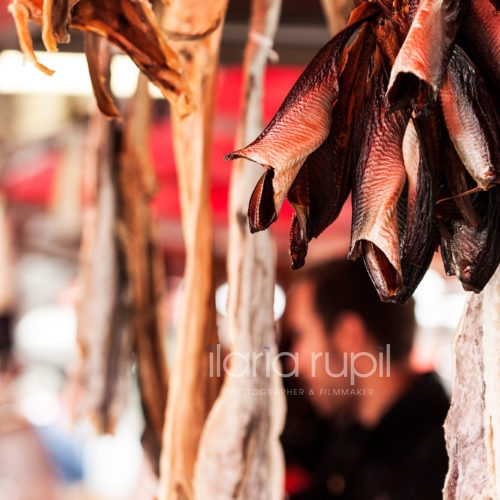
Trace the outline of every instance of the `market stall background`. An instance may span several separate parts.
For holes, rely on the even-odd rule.
[[[38,426],[66,425],[65,404],[61,390],[67,369],[75,354],[74,283],[80,239],[82,201],[86,194],[82,187],[79,169],[88,115],[92,100],[86,65],[82,53],[82,38],[77,32],[73,34],[71,42],[50,60],[56,74],[52,79],[21,63],[16,33],[6,7],[8,2],[1,0],[0,5],[0,188],[8,203],[15,246],[15,287],[17,300],[16,340],[26,370],[19,384],[20,401],[27,416]],[[216,271],[219,284],[224,284],[227,234],[228,185],[231,165],[222,158],[233,149],[241,82],[240,60],[245,40],[249,3],[234,1],[230,5],[223,36],[212,156],[211,201],[214,212]],[[160,187],[153,201],[170,293],[165,302],[173,325],[184,260],[180,213],[170,131],[168,107],[164,101],[156,100],[150,146]],[[308,60],[330,38],[319,3],[311,4],[295,0],[285,2],[275,46],[280,61],[269,67],[266,76],[264,116],[269,121]],[[130,413],[124,416],[115,437],[91,438],[81,449],[86,472],[87,490],[97,498],[132,498],[141,465],[140,417],[132,399]],[[449,359],[450,339],[460,314],[464,295],[458,282],[444,277],[440,265],[434,265],[416,293],[418,318],[421,329],[414,360],[421,370],[436,365],[445,379],[450,377]],[[350,236],[350,208],[348,203],[339,218],[318,240],[311,242],[308,259],[312,261],[326,256],[346,254]],[[288,238],[291,210],[288,206],[272,229],[278,249],[278,281],[285,290],[289,279]],[[116,94],[125,100],[131,92],[125,83],[135,81],[136,70],[129,64],[120,69],[117,65]],[[78,88],[63,88],[54,83],[67,65]],[[34,26],[35,48],[42,49],[39,30]],[[70,54],[73,62],[61,62]],[[51,57],[42,53],[41,60]]]

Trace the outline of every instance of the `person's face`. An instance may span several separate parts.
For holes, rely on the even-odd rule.
[[[291,335],[291,351],[296,354],[296,361],[300,379],[312,403],[318,412],[326,417],[332,415],[348,404],[348,399],[334,392],[338,389],[346,388],[349,380],[347,376],[331,376],[342,373],[344,366],[344,353],[340,351],[336,345],[335,336],[335,327],[332,332],[327,332],[320,318],[315,312],[313,302],[313,285],[307,282],[303,282],[294,286],[288,296],[285,318],[286,326]]]

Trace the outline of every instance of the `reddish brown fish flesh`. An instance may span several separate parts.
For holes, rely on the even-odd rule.
[[[356,3],[347,27],[327,43],[299,78],[275,116],[255,141],[244,148],[227,155],[226,159],[246,158],[264,166],[266,170],[256,187],[249,206],[249,223],[252,231],[264,230],[278,218],[283,201],[287,198],[295,211],[290,234],[291,268],[301,267],[305,261],[309,241],[335,221],[350,192],[353,202],[350,258],[361,256],[382,300],[396,302],[407,301],[430,265],[434,252],[441,246],[446,273],[457,275],[466,290],[481,291],[500,263],[499,211],[500,204],[500,17],[498,0],[366,0]]]

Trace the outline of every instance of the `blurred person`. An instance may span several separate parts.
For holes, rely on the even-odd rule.
[[[409,362],[416,327],[413,300],[404,305],[381,303],[361,260],[353,262],[344,259],[330,261],[303,270],[289,291],[283,327],[290,341],[289,349],[295,364],[294,369],[307,401],[300,401],[291,396],[289,417],[282,437],[287,465],[287,486],[289,498],[293,500],[343,499],[348,500],[425,500],[441,499],[448,461],[445,445],[443,425],[449,404],[448,398],[435,373],[416,373]],[[293,370],[289,365],[283,373],[289,373]],[[285,383],[294,383],[291,377],[285,379]]]

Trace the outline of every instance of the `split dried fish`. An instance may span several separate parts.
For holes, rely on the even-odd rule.
[[[441,80],[451,53],[464,9],[465,0],[420,0],[415,16],[404,42],[401,47],[394,63],[387,92],[389,102],[393,107],[401,108],[409,106],[413,98],[416,109],[421,111],[437,98]]]
[[[92,33],[107,39],[130,56],[133,61],[160,90],[166,99],[175,104],[183,116],[189,114],[193,107],[191,95],[177,55],[168,45],[161,31],[151,5],[148,0],[108,0],[104,2],[96,0],[12,0],[9,9],[15,20],[21,48],[27,59],[35,63],[38,68],[48,74],[54,73],[38,61],[34,53],[28,23],[31,19],[42,26],[42,37],[47,50],[56,51],[59,43],[66,43],[69,39],[69,29],[73,28]],[[109,103],[110,98],[102,89],[102,85],[95,86],[101,77],[95,61],[90,57],[89,64],[95,93],[101,111],[111,117],[116,117],[116,108]]]
[[[378,11],[378,5],[365,3],[354,11],[360,18],[332,39],[316,56],[296,83],[273,119],[256,140],[247,147],[227,155],[226,159],[246,158],[266,166],[268,170],[262,177],[257,185],[250,202],[249,221],[251,232],[265,229],[275,221],[288,192],[299,171],[310,154],[317,150],[329,135],[332,119],[332,107],[338,98],[339,59],[349,39],[355,32],[361,22],[372,15],[372,11]]]
[[[351,191],[353,207],[350,258],[361,257],[383,301],[406,302],[428,269],[436,250],[441,247],[446,272],[457,275],[466,289],[481,291],[499,264],[498,211],[500,191],[500,107],[493,97],[500,91],[500,16],[497,0],[365,0],[357,3],[346,28],[331,39],[316,56],[293,87],[275,116],[258,137],[247,146],[227,155],[225,159],[246,158],[267,168],[250,198],[249,223],[253,232],[265,229],[277,219],[286,197],[294,209],[290,237],[291,267],[304,266],[309,241],[333,223]]]
[[[359,127],[367,128],[360,149],[359,159],[355,169],[353,187],[353,217],[351,235],[350,258],[363,255],[367,269],[379,292],[384,299],[399,293],[402,286],[402,276],[399,247],[397,202],[405,186],[406,177],[402,149],[402,143],[405,130],[405,120],[400,112],[390,114],[384,102],[384,95],[387,83],[385,74],[381,69],[381,54],[376,50],[372,74],[369,84],[370,91],[359,119]]]
[[[491,92],[500,92],[500,2],[497,0],[495,8],[495,3],[488,0],[472,0],[470,7],[466,13],[464,21],[457,36],[457,40],[459,44],[473,60],[487,84],[491,86]]]
[[[441,88],[440,97],[445,123],[455,148],[467,170],[482,189],[487,189],[490,184],[495,182],[500,176],[500,119],[484,82],[470,61],[459,47],[456,47],[452,56]]]
[[[481,222],[476,226],[471,226],[462,220],[448,221],[447,231],[443,235],[441,242],[441,252],[447,274],[457,275],[462,283],[465,290],[480,292],[488,282],[500,263],[500,247],[498,243],[500,231],[500,190],[497,188],[475,194],[475,206],[480,210]]]
[[[364,82],[354,70],[357,66],[366,64],[371,54],[370,48],[376,43],[369,30],[362,28],[364,32],[359,35],[351,46],[347,55],[346,67],[339,80],[339,86],[347,85],[352,91],[339,97],[334,105],[332,115],[332,124],[329,135],[321,146],[308,156],[288,192],[287,198],[294,208],[297,215],[292,224],[291,243],[292,266],[297,269],[304,264],[308,241],[322,233],[338,216],[352,188],[352,170],[357,158],[351,144],[357,116],[361,109],[362,101],[356,98],[360,92],[364,92]],[[324,183],[323,178],[331,178],[334,182]],[[331,132],[337,130],[337,135]]]

